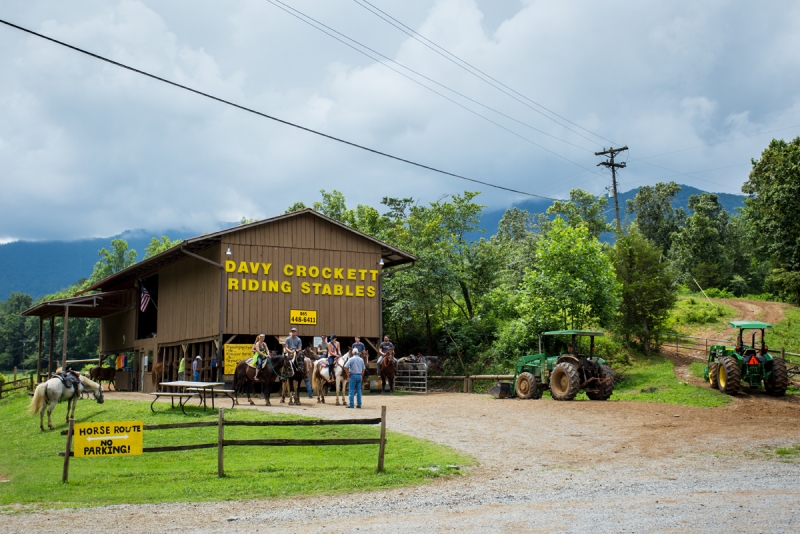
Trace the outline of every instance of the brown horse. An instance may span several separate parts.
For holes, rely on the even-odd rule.
[[[389,349],[381,362],[381,367],[379,371],[381,382],[381,389],[380,393],[383,394],[386,385],[388,381],[390,388],[390,394],[394,394],[394,385],[396,373],[396,370],[394,354],[394,349]]]
[[[115,384],[115,380],[116,370],[112,367],[108,367],[96,366],[91,368],[89,372],[89,376],[91,379],[100,383],[104,380],[108,382],[110,388],[111,384]]]
[[[289,397],[289,405],[300,405],[300,390],[305,378],[306,373],[305,362],[305,357],[313,358],[315,354],[315,350],[309,347],[302,351],[289,351],[288,360],[289,366],[279,372],[283,375],[291,375],[286,378],[281,378],[281,403],[284,403],[287,396]]]
[[[254,404],[250,397],[252,386],[257,382],[261,383],[266,405],[271,405],[269,397],[272,384],[278,380],[282,380],[289,377],[280,375],[287,359],[284,355],[277,355],[273,352],[269,352],[271,357],[264,359],[259,375],[259,379],[255,380],[256,369],[250,365],[251,358],[244,359],[238,363],[234,374],[233,389],[235,392],[235,403],[238,404],[236,397],[243,388],[247,387],[246,391],[248,402],[252,405]]]

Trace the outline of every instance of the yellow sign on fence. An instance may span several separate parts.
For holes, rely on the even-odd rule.
[[[123,422],[105,422],[79,423],[74,425],[74,457],[96,457],[142,455],[143,449],[143,421],[125,421]]]
[[[317,312],[314,310],[290,310],[290,324],[305,325],[317,325]]]
[[[230,375],[235,373],[238,362],[248,358],[252,358],[252,345],[248,344],[226,344],[224,347],[224,373]]]

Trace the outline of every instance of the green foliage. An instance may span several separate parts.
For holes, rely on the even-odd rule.
[[[114,239],[111,244],[111,252],[103,247],[98,253],[101,259],[96,263],[92,274],[90,278],[90,283],[96,283],[134,264],[136,261],[137,254],[135,250],[128,250],[128,242],[122,239]]]
[[[675,196],[682,188],[674,182],[665,183],[659,182],[652,186],[641,186],[634,199],[627,201],[627,213],[636,213],[635,221],[642,234],[665,253],[669,251],[672,245],[672,237],[685,223],[686,214],[682,208],[676,209],[672,208],[672,202]]]
[[[596,324],[601,326],[610,324],[619,302],[620,288],[609,258],[604,254],[600,243],[589,235],[588,229],[584,226],[570,227],[559,217],[554,220],[550,231],[537,243],[535,267],[526,274],[520,292],[519,312],[521,317],[533,317],[559,327],[580,329],[587,325]]]
[[[71,460],[70,484],[61,484],[63,460],[57,455],[64,447],[64,438],[58,431],[40,433],[37,417],[26,413],[27,394],[0,400],[0,472],[10,480],[0,486],[0,508],[16,509],[15,504],[40,503],[59,507],[96,506],[124,503],[148,503],[286,498],[290,496],[355,492],[421,484],[440,477],[457,476],[462,472],[447,466],[469,466],[474,460],[445,446],[394,432],[388,432],[384,474],[376,472],[377,446],[266,448],[256,453],[252,447],[226,447],[225,452],[226,478],[217,478],[217,457],[215,449],[147,454],[141,456]],[[216,421],[216,411],[204,412],[197,406],[186,406],[189,417],[163,403],[157,406],[158,414],[150,413],[149,402],[108,400],[102,406],[88,400],[79,404],[77,414],[80,421],[112,421],[141,420],[146,424],[184,423],[188,421]],[[226,439],[289,438],[376,438],[379,428],[360,426],[328,426],[324,427],[232,427],[226,430]],[[151,431],[145,436],[147,446],[157,446],[214,442],[218,436],[216,427]],[[293,419],[297,417],[241,409],[225,411],[228,420],[260,420]],[[65,429],[63,405],[59,405],[52,417],[57,430]],[[331,469],[333,456],[337,467]]]
[[[628,341],[635,336],[642,344],[646,354],[650,355],[650,344],[655,332],[662,330],[676,301],[673,276],[667,263],[661,261],[661,251],[641,234],[636,226],[633,226],[627,235],[618,238],[610,254],[615,269],[617,280],[621,285],[622,293],[616,330]]]
[[[782,346],[789,352],[800,353],[800,309],[787,305],[784,309],[784,318],[775,325],[772,330],[768,331],[767,338],[767,342],[770,347],[772,352],[779,352]],[[786,358],[800,363],[800,357],[788,357]]]
[[[692,362],[688,367],[690,375],[696,378],[704,379],[704,370],[707,365],[703,362]]]
[[[673,328],[677,326],[692,326],[713,325],[723,330],[726,326],[726,321],[732,318],[736,315],[736,311],[728,306],[710,303],[701,295],[698,297],[680,297],[676,303],[676,306],[671,310],[671,314],[666,326]]]
[[[678,380],[675,375],[673,362],[658,356],[654,355],[650,357],[640,356],[635,358],[629,366],[615,366],[615,372],[620,372],[623,376],[622,381],[616,384],[614,393],[611,400],[638,401],[704,407],[712,407],[725,406],[731,402],[731,398],[717,390],[702,386],[694,386]]]
[[[172,240],[167,236],[163,236],[159,239],[153,236],[149,245],[146,247],[144,259],[154,256],[171,248],[178,245],[183,241],[179,240]]]
[[[243,216],[240,221],[239,225],[244,225],[252,223],[257,221],[257,219],[253,218],[248,218]]]
[[[327,216],[340,221],[344,221],[344,216],[347,211],[345,197],[340,191],[334,189],[331,193],[323,189],[319,191],[323,200],[313,203],[313,209]]]
[[[290,213],[295,211],[299,211],[307,208],[307,207],[302,201],[298,201],[288,207],[284,213]]]
[[[694,211],[686,220],[686,224],[672,235],[673,241],[670,255],[684,281],[688,284],[695,279],[703,287],[724,287],[730,278],[730,267],[724,262],[725,252],[724,246],[727,236],[728,214],[719,202],[717,195],[706,193],[699,195],[692,195],[689,199],[689,208]]]
[[[608,223],[604,214],[608,205],[608,199],[604,196],[596,197],[587,191],[573,188],[570,192],[570,202],[555,201],[552,206],[547,209],[547,214],[559,216],[571,226],[576,227],[582,225],[586,226],[591,237],[598,238],[603,233],[613,231],[615,226]]]
[[[711,298],[735,298],[735,295],[726,289],[719,289],[711,287],[706,289],[705,290],[706,295]]]
[[[789,299],[800,304],[800,275],[794,274],[800,272],[800,177],[800,136],[789,142],[773,139],[758,160],[752,159],[753,166],[748,180],[742,187],[743,192],[747,193],[745,215],[752,223],[758,238],[752,245],[769,258],[778,272],[774,272],[770,282]]]

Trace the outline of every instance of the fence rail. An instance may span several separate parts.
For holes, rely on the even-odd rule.
[[[16,367],[14,370],[14,380],[0,384],[0,398],[2,398],[4,394],[21,389],[32,390],[34,385],[33,374],[25,378],[16,379]]]
[[[379,445],[377,471],[383,472],[386,441],[386,406],[381,406],[381,418],[359,419],[329,420],[258,421],[225,421],[224,416],[224,409],[219,409],[219,421],[143,425],[143,430],[183,429],[205,427],[218,427],[218,438],[216,443],[189,444],[142,448],[142,453],[169,452],[217,448],[218,452],[218,477],[224,477],[224,447],[229,446],[324,446]],[[380,438],[291,439],[261,439],[233,440],[225,439],[224,430],[226,426],[246,426],[269,427],[348,425],[375,425],[380,423]],[[72,450],[72,439],[74,431],[74,419],[70,419],[68,429],[61,432],[67,439],[65,451],[58,454],[64,457],[63,482],[68,482],[69,458],[75,456]]]
[[[683,356],[693,358],[699,361],[703,361],[707,360],[709,347],[714,344],[732,345],[732,340],[722,340],[672,333],[657,333],[659,340],[663,339],[661,346],[661,351],[671,352],[677,356]],[[781,347],[780,352],[782,358],[788,355],[800,358],[800,354],[787,351]]]
[[[479,380],[493,380],[497,381],[504,380],[513,380],[514,375],[459,375],[451,376],[445,375],[447,376],[429,376],[430,381],[442,380],[447,381],[463,381],[463,393],[474,393],[474,381]]]

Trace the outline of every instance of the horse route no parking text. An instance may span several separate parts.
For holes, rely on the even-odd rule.
[[[143,421],[126,421],[124,422],[96,422],[75,424],[73,433],[74,441],[74,457],[98,457],[139,455],[143,454]]]

